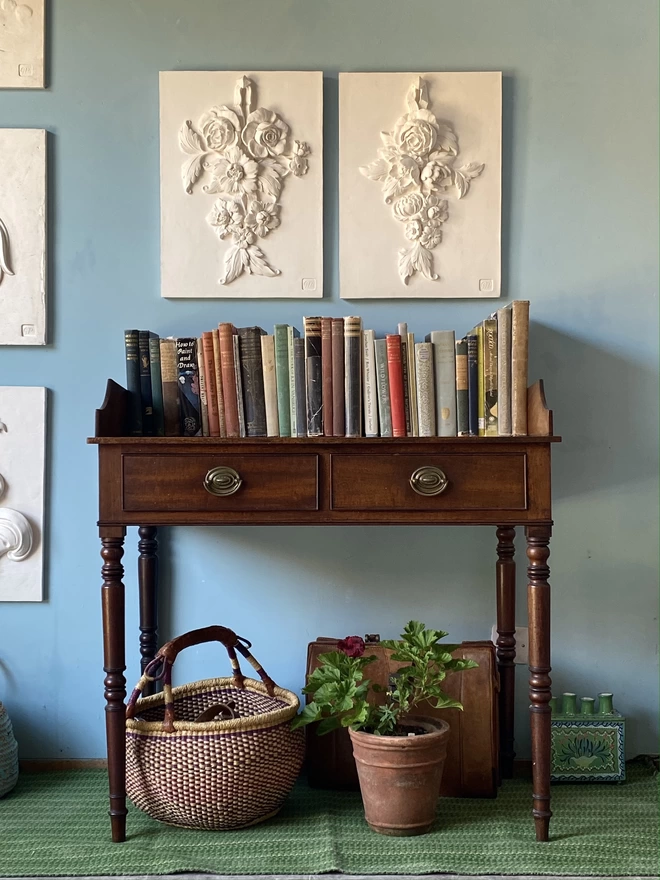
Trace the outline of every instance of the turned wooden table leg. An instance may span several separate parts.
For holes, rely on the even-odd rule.
[[[147,665],[155,656],[158,646],[158,555],[157,528],[149,526],[141,526],[138,531],[139,537],[138,547],[139,551],[138,568],[140,619],[140,641],[141,669],[143,673]],[[150,683],[143,692],[145,696],[155,691],[154,683]]]
[[[496,568],[497,586],[497,659],[500,678],[499,713],[500,735],[500,773],[503,778],[511,778],[513,774],[514,748],[515,669],[514,664],[516,653],[515,631],[516,627],[515,616],[516,587],[514,554],[515,527],[501,526],[497,528],[498,543],[497,548],[498,559]]]
[[[103,559],[102,574],[103,580],[102,595],[103,628],[106,713],[106,728],[111,825],[113,842],[124,842],[126,835],[126,813],[125,766],[126,762],[125,741],[125,713],[126,681],[124,676],[125,666],[125,608],[122,559],[125,527],[100,527],[102,546],[101,555]]]
[[[547,564],[551,531],[551,526],[527,526],[528,588],[529,663],[530,708],[533,784],[533,812],[536,828],[536,840],[548,841],[550,817],[551,729],[551,711],[549,703],[551,698],[550,659],[550,586],[548,582],[550,571]]]

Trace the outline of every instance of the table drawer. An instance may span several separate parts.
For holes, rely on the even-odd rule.
[[[527,506],[526,477],[526,457],[524,453],[466,454],[399,455],[332,455],[332,509],[338,510],[429,511],[456,510],[524,510]],[[439,494],[422,494],[439,489]]]
[[[233,455],[207,453],[195,455],[157,454],[126,454],[122,455],[123,507],[125,511],[169,511],[212,512],[235,511],[314,511],[318,509],[318,455],[255,454]]]

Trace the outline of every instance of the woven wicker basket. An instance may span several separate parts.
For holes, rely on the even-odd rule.
[[[4,706],[0,701],[0,798],[14,788],[17,782],[19,769],[18,762],[18,747],[14,736],[11,722]]]
[[[143,674],[128,703],[126,714],[127,761],[126,774],[127,793],[136,806],[156,819],[173,825],[214,830],[238,829],[263,821],[279,812],[299,773],[304,755],[304,737],[301,730],[292,731],[290,724],[300,707],[296,694],[277,687],[249,652],[250,643],[223,627],[213,626],[187,633],[163,646]],[[234,672],[232,678],[215,678],[171,688],[171,671],[176,656],[185,647],[218,640],[226,646]],[[237,650],[257,671],[262,681],[243,677],[236,655]],[[163,693],[138,699],[148,682],[163,680]]]

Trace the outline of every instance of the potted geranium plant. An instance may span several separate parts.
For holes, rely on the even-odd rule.
[[[448,673],[478,666],[474,661],[452,658],[454,647],[438,644],[448,633],[427,628],[417,621],[410,621],[404,628],[400,641],[383,641],[381,645],[392,650],[391,659],[402,664],[385,690],[365,679],[365,670],[375,657],[365,655],[365,643],[359,636],[352,636],[340,641],[337,650],[319,655],[320,666],[310,675],[304,691],[312,699],[293,723],[297,727],[319,721],[317,732],[322,735],[340,727],[348,728],[352,742],[367,822],[373,830],[383,834],[404,836],[425,833],[434,821],[450,726],[443,720],[414,715],[415,708],[426,701],[436,708],[463,708],[461,703],[448,697],[441,687]]]

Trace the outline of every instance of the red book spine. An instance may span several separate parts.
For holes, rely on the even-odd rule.
[[[344,325],[343,318],[332,319],[331,343],[332,347],[332,402],[333,426],[332,435],[341,437],[345,436],[345,394],[344,371]]]
[[[213,334],[209,330],[202,333],[202,349],[206,383],[209,431],[209,436],[220,436],[220,431],[218,407],[217,393],[213,349]]]
[[[325,436],[333,436],[333,362],[332,339],[332,318],[322,317],[321,322],[321,340],[322,376],[323,422],[323,432]]]
[[[391,408],[393,437],[406,437],[405,401],[403,383],[403,371],[402,360],[401,337],[397,334],[386,335],[388,372],[390,388]]]
[[[236,376],[234,358],[234,348],[233,337],[236,331],[232,323],[220,323],[219,328],[219,339],[225,410],[225,417],[227,437],[240,437],[239,423],[236,390]]]

